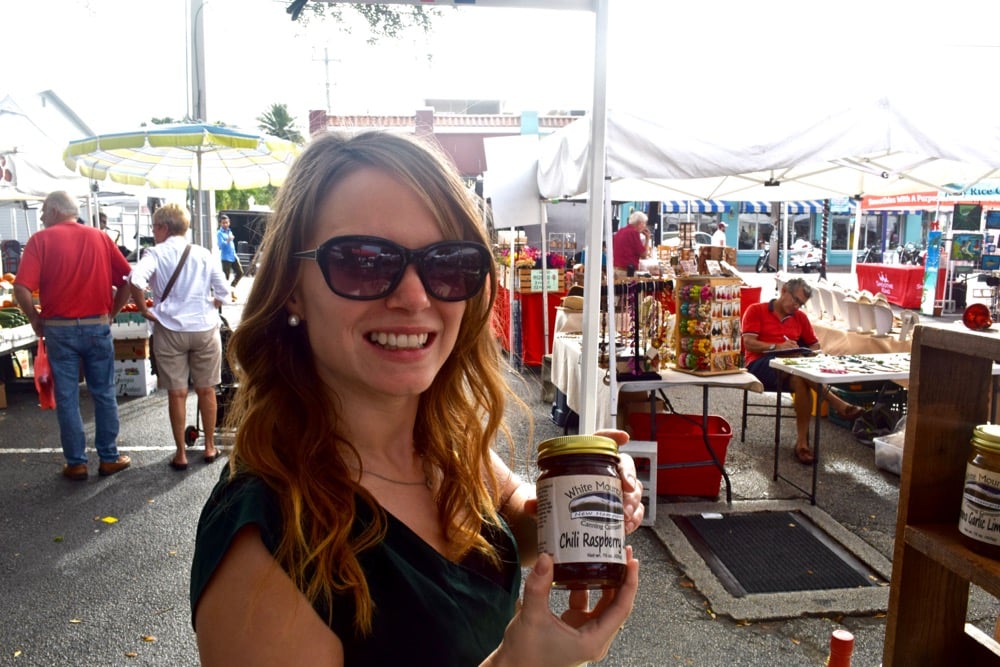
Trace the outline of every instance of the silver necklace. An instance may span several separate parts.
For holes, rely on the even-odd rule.
[[[364,469],[362,474],[367,474],[388,482],[391,483],[404,486],[424,486],[431,487],[430,479],[425,476],[424,480],[420,481],[403,481],[390,478],[370,470]]]

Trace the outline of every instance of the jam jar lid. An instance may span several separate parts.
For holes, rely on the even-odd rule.
[[[575,454],[593,454],[617,456],[618,448],[616,441],[608,437],[593,435],[572,435],[552,438],[540,442],[538,446],[538,459],[556,456]]]
[[[983,424],[975,427],[972,440],[974,445],[996,452],[1000,452],[1000,425],[996,424]]]

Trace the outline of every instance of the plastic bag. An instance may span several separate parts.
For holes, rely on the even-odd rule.
[[[896,430],[901,419],[905,418],[898,410],[894,409],[887,403],[877,401],[872,407],[861,414],[854,422],[852,428],[852,434],[858,443],[873,447],[875,437],[883,437],[892,433]]]
[[[34,363],[35,384],[39,397],[41,410],[54,409],[56,405],[54,390],[54,383],[43,337],[38,340],[38,345]]]

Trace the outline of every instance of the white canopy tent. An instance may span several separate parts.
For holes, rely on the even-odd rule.
[[[850,101],[830,111],[828,99],[811,106],[740,110],[739,123],[725,117],[732,111],[697,107],[667,109],[653,118],[617,111],[585,117],[541,140],[537,176],[540,197],[571,198],[602,189],[605,180],[612,192],[616,183],[645,188],[640,200],[661,200],[672,190],[677,198],[778,201],[897,193],[929,188],[955,193],[1000,171],[1000,119],[990,116],[988,106],[941,109],[926,103],[926,99],[883,96]],[[583,379],[596,375],[596,341],[599,313],[599,284],[585,285]],[[600,248],[600,231],[588,230],[587,246]],[[581,429],[593,428],[597,417],[581,412]],[[611,253],[610,215],[604,233]],[[607,122],[606,142],[591,141],[591,135],[603,137]],[[596,173],[592,165],[603,163],[606,167]],[[583,411],[597,409],[585,400]]]
[[[1000,121],[977,108],[940,112],[919,99],[879,97],[851,103],[835,111],[796,108],[773,116],[742,116],[739,123],[724,124],[712,114],[666,111],[654,118],[613,110],[608,112],[606,176],[613,192],[619,182],[624,192],[659,194],[646,200],[669,199],[761,200],[769,201],[900,193],[931,188],[953,193],[1000,172]],[[568,198],[587,192],[589,117],[585,117],[545,138],[540,144],[538,186],[542,198]]]
[[[39,200],[54,190],[64,190],[76,196],[85,197],[89,191],[89,181],[69,172],[61,162],[61,146],[44,131],[9,95],[0,100],[0,202]]]
[[[546,224],[546,215],[543,201],[538,197],[536,180],[538,147],[538,135],[517,135],[506,137],[484,138],[484,150],[487,163],[491,168],[484,174],[483,197],[492,201],[492,221],[495,229],[512,229],[536,225],[540,226],[543,266],[547,255]],[[548,308],[542,307],[544,351],[549,349],[548,332]],[[514,329],[512,321],[508,329],[508,348],[511,362],[514,356]],[[508,269],[512,274],[515,268],[515,248],[512,242]],[[514,313],[514,293],[512,289],[508,295],[508,313]],[[543,303],[548,303],[548,281],[542,281]]]

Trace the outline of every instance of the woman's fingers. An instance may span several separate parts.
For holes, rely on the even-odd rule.
[[[546,553],[540,553],[534,566],[525,580],[521,613],[528,625],[543,622],[545,617],[551,614],[549,606],[549,595],[552,588],[554,573],[554,568],[552,556]]]

